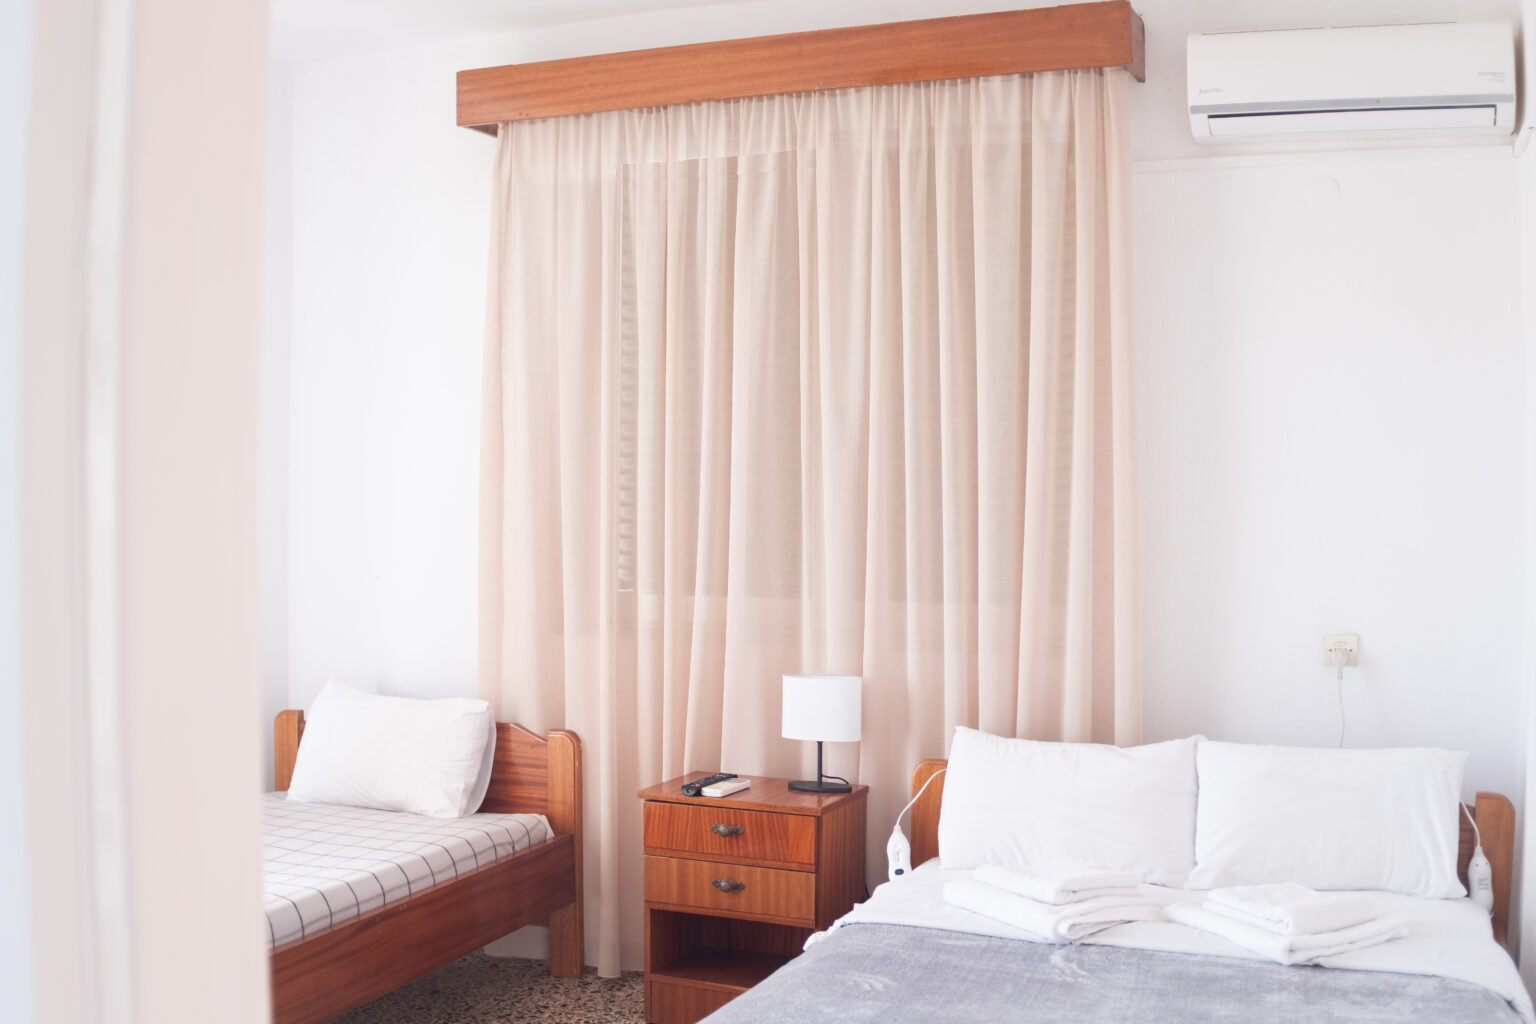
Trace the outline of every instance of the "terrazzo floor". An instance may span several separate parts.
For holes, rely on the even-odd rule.
[[[367,1005],[335,1019],[334,1024],[576,1024],[643,1024],[643,975],[631,971],[615,979],[600,978],[590,966],[580,978],[550,978],[544,961],[493,957],[477,952],[454,962]]]

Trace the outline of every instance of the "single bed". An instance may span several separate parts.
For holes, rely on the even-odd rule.
[[[1137,922],[1119,926],[1077,945],[1056,945],[1004,936],[1005,926],[988,935],[961,929],[940,896],[947,876],[964,874],[939,867],[937,829],[944,779],[940,774],[912,808],[912,863],[920,866],[900,881],[884,885],[831,931],[813,937],[804,954],[705,1020],[713,1024],[767,1024],[772,1021],[988,1022],[1072,1022],[1100,1024],[1125,1020],[1295,1024],[1387,1022],[1417,1020],[1474,1024],[1532,1024],[1530,1003],[1503,949],[1507,925],[1514,836],[1513,806],[1502,795],[1479,793],[1475,812],[1485,853],[1493,866],[1495,902],[1491,923],[1469,900],[1434,900],[1384,893],[1393,911],[1416,915],[1412,933],[1399,944],[1410,951],[1407,968],[1367,950],[1356,969],[1284,966],[1223,951],[1224,940],[1167,922]],[[912,792],[917,793],[946,763],[926,760],[914,771]],[[1473,845],[1472,829],[1463,822],[1459,866],[1463,881]],[[1445,969],[1437,974],[1416,972],[1414,962]]]
[[[273,1019],[276,1024],[319,1023],[373,999],[527,924],[549,922],[551,975],[579,976],[583,965],[581,807],[581,747],[575,733],[554,730],[543,738],[515,724],[499,723],[490,785],[480,811],[488,815],[537,817],[447,820],[445,838],[406,837],[403,842],[432,845],[415,866],[379,871],[378,893],[360,892],[353,910],[325,923],[298,898],[290,915],[270,917],[274,948],[271,957]],[[297,805],[284,809],[279,799],[273,806],[296,816],[274,818],[277,828],[289,833],[268,846],[279,851],[273,890],[296,895],[305,885],[295,872],[300,856],[282,857],[291,837],[311,827],[336,828],[335,819],[310,816]],[[274,780],[276,790],[287,791],[304,728],[304,712],[290,709],[277,715],[274,732]],[[421,828],[422,818],[403,814],[392,828],[386,812],[353,812],[349,825],[372,831],[349,832],[350,843],[385,845],[379,832],[399,834]],[[346,877],[337,867],[347,862],[336,856],[321,871],[332,885]],[[296,928],[302,937],[290,941],[287,932]],[[331,852],[347,853],[339,842]],[[547,836],[537,827],[547,822]]]

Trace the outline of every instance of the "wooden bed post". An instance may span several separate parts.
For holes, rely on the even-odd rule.
[[[300,741],[304,728],[304,712],[300,710],[285,710],[278,713],[274,721],[274,791],[285,791],[289,788]]]
[[[1513,852],[1515,837],[1515,810],[1511,801],[1503,795],[1489,792],[1477,792],[1473,809],[1485,856],[1489,859],[1493,879],[1494,903],[1491,913],[1494,938],[1502,945],[1506,945],[1513,874]],[[1467,865],[1471,855],[1474,837],[1471,829],[1462,820],[1458,862],[1458,876],[1465,883]]]
[[[922,796],[911,809],[910,830],[911,863],[914,868],[920,864],[938,855],[937,830],[944,780],[941,776],[928,785],[928,780],[946,767],[947,762],[942,759],[930,759],[920,762],[913,772],[910,792],[915,795],[922,791]]]
[[[577,977],[581,975],[584,964],[582,775],[580,745],[574,733],[556,729],[547,734],[549,788],[547,817],[554,832],[574,835],[575,880],[575,902],[551,913],[549,917],[549,971],[552,976]]]

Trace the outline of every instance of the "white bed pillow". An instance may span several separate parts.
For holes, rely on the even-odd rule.
[[[477,810],[488,789],[497,729],[487,701],[463,698],[425,700],[369,695],[330,680],[310,706],[287,797],[291,801],[396,810],[440,818],[460,818]]]
[[[1466,895],[1456,875],[1461,783],[1467,753],[1435,749],[1334,750],[1207,742],[1198,751],[1199,789],[1195,868],[1187,883],[1191,889],[1290,881],[1318,890],[1385,890],[1429,898],[1451,898]]]
[[[1180,886],[1193,866],[1196,793],[1195,751],[1198,737],[1128,748],[1094,744],[1040,742],[1000,737],[961,727],[956,729],[944,782],[938,833],[940,859],[943,868],[974,868],[986,863],[1017,869],[1045,861],[1071,861],[1104,868],[1141,872],[1146,882]]]

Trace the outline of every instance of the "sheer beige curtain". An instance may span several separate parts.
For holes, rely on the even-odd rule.
[[[502,125],[498,150],[484,402],[480,688],[506,718],[579,732],[587,761],[588,955],[606,975],[640,958],[639,787],[693,769],[803,776],[813,766],[812,746],[779,738],[780,676],[797,671],[861,674],[866,679],[863,743],[828,747],[829,769],[871,785],[870,880],[882,878],[882,847],[916,759],[942,755],[955,724],[1038,738],[1135,743],[1140,727],[1125,72],[1087,71],[918,84],[622,112]]]

